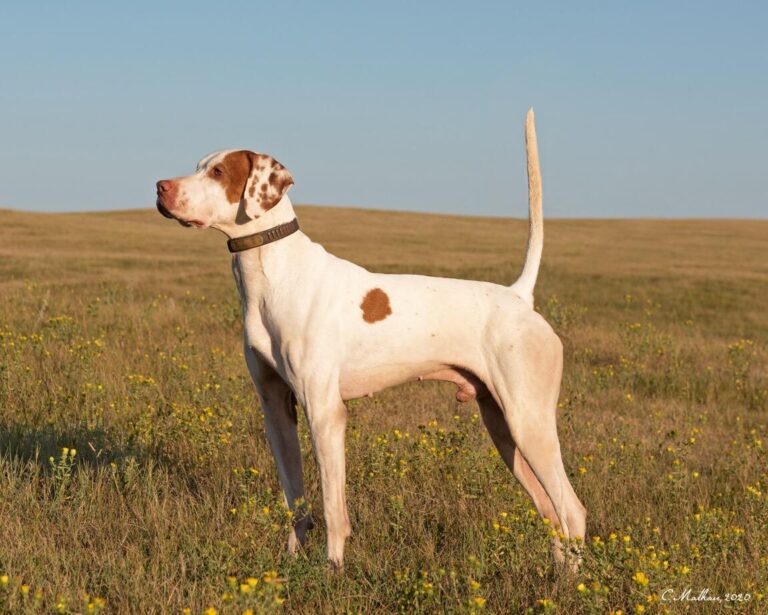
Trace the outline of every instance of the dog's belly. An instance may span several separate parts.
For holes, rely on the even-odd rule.
[[[410,380],[437,380],[451,382],[457,385],[456,399],[461,402],[469,401],[487,393],[487,389],[481,379],[468,370],[459,367],[430,363],[419,364],[400,364],[381,366],[363,371],[349,370],[342,372],[339,384],[340,392],[343,400],[349,400],[371,395],[386,388],[400,384]]]

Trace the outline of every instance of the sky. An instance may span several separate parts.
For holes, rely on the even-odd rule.
[[[0,4],[0,207],[37,211],[79,211],[153,207],[156,180],[191,173],[198,159],[212,150],[242,148],[271,154],[291,171],[295,184],[290,193],[293,202],[474,215],[523,217],[527,216],[523,128],[527,107],[536,109],[546,217],[765,217],[768,210],[768,2],[599,2],[333,2],[135,2],[4,2]]]

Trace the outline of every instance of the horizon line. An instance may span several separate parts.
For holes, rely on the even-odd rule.
[[[491,219],[498,220],[516,220],[527,221],[528,217],[510,216],[504,216],[489,214],[467,214],[447,212],[389,209],[377,207],[366,207],[355,205],[340,205],[305,203],[293,203],[294,207],[305,208],[330,209],[343,209],[357,211],[379,213],[406,214],[424,216]],[[768,216],[758,217],[738,216],[734,217],[716,216],[610,216],[598,217],[594,216],[562,215],[547,217],[545,208],[545,220],[614,221],[754,221],[762,222],[768,221]],[[153,205],[142,207],[88,210],[43,211],[0,206],[0,213],[14,213],[57,216],[62,215],[93,215],[150,211],[156,210]]]

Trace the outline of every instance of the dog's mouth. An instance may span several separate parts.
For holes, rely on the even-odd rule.
[[[206,227],[205,223],[199,220],[189,220],[189,221],[182,219],[175,215],[165,207],[160,198],[158,198],[156,202],[156,207],[160,214],[169,219],[173,219],[180,223],[183,226],[188,228],[191,227],[202,228]]]
[[[169,219],[176,219],[167,208],[163,204],[159,198],[158,198],[156,202],[156,206],[159,212],[165,217]]]

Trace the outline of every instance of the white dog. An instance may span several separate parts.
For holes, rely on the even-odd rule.
[[[477,400],[485,424],[503,459],[531,496],[538,511],[575,544],[584,537],[586,513],[564,471],[556,428],[556,410],[562,371],[562,342],[533,307],[533,291],[540,263],[543,241],[540,176],[533,113],[529,111],[526,122],[529,189],[529,234],[526,258],[520,278],[509,287],[483,282],[410,275],[377,274],[332,255],[300,231],[287,191],[294,181],[286,168],[269,156],[244,150],[216,152],[202,159],[193,175],[157,182],[157,210],[187,226],[218,229],[228,236],[234,276],[243,304],[245,357],[261,402],[268,437],[287,504],[296,513],[287,548],[293,553],[313,523],[303,506],[304,489],[295,403],[304,407],[320,472],[327,533],[327,558],[333,566],[342,567],[345,541],[351,530],[345,498],[345,402],[409,380],[444,380],[456,383],[458,401]],[[556,537],[553,548],[559,562],[567,555]]]

